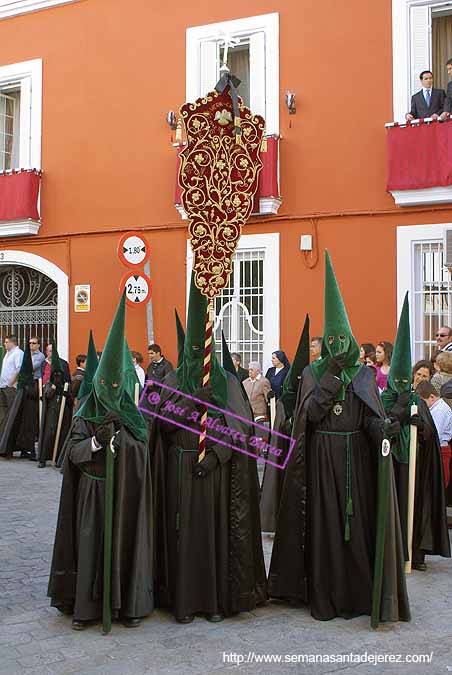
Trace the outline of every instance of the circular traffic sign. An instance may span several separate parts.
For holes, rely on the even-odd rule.
[[[150,299],[151,293],[151,282],[148,276],[141,272],[134,273],[130,271],[122,278],[120,287],[121,293],[125,287],[126,295],[126,303],[132,306],[136,306],[145,303]]]
[[[134,267],[144,265],[150,257],[150,247],[143,235],[137,232],[131,231],[123,235],[120,240],[118,246],[118,256],[122,263],[130,267]]]

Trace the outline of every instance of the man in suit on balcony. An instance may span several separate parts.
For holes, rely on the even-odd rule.
[[[406,114],[406,120],[410,120],[426,118],[431,118],[436,119],[443,114],[446,95],[443,89],[433,88],[433,75],[431,71],[427,70],[421,72],[419,77],[422,85],[422,89],[413,95],[411,101],[411,108],[410,112]]]
[[[441,118],[445,119],[449,118],[452,111],[452,79],[448,84],[446,97],[444,105],[444,110],[441,116]],[[446,62],[447,73],[449,77],[452,77],[452,58]]]

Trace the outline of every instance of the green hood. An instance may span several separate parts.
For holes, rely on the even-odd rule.
[[[387,389],[382,392],[381,397],[386,415],[390,413],[398,398],[398,394],[411,391],[411,347],[408,293],[407,291],[399,320],[398,328],[393,351],[387,385]],[[408,463],[409,459],[410,431],[410,424],[403,424],[399,434],[390,447],[398,462]],[[417,402],[417,396],[412,394],[409,405]]]
[[[309,365],[310,361],[310,349],[309,326],[309,315],[307,314],[295,356],[283,384],[280,400],[284,405],[287,415],[292,416],[295,407],[300,379],[299,379],[305,367]]]
[[[33,367],[30,347],[28,343],[27,343],[18,377],[17,390],[22,389],[27,386],[32,387],[34,386]]]
[[[187,326],[183,352],[183,358],[176,370],[178,389],[192,396],[195,390],[202,386],[203,364],[206,318],[208,301],[195,286],[193,273],[192,275],[187,318]],[[210,383],[215,404],[223,409],[226,405],[228,394],[227,377],[225,372],[216,358],[214,341],[212,340]]]
[[[234,365],[231,354],[224,335],[222,330],[222,365],[225,371],[230,373],[234,375],[238,380],[238,373]]]
[[[321,354],[322,358],[311,365],[315,377],[318,382],[328,368],[330,358],[347,351],[347,358],[346,365],[340,375],[343,385],[337,397],[338,400],[345,400],[345,390],[360,369],[359,358],[360,354],[359,345],[354,337],[336,278],[328,251],[325,251],[325,260],[324,319],[324,331]]]
[[[103,352],[93,379],[93,388],[88,397],[76,414],[87,421],[97,423],[101,422],[107,412],[115,412],[120,416],[124,425],[137,440],[146,441],[147,437],[147,425],[128,390],[129,386],[126,382],[127,376],[124,372],[125,350],[125,291],[119,303],[116,313],[107,338]]]
[[[50,381],[52,378],[56,373],[63,373],[63,368],[59,356],[55,340],[52,340],[52,353],[51,360],[50,377]]]
[[[123,367],[125,388],[129,395],[134,402],[135,399],[135,384],[138,383],[139,385],[139,379],[135,367],[131,353],[126,338],[125,341],[123,359]]]
[[[177,338],[178,351],[177,364],[177,368],[182,364],[183,360],[184,353],[185,333],[182,323],[178,314],[177,310],[175,308],[175,315]]]
[[[89,340],[85,368],[85,374],[76,398],[80,399],[88,395],[92,391],[93,383],[93,378],[98,365],[98,358],[93,338],[92,330],[90,330]]]

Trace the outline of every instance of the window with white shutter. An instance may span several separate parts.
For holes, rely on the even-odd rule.
[[[0,170],[41,168],[41,128],[42,106],[42,62],[39,58],[31,61],[23,62],[0,67]]]
[[[213,89],[218,80],[225,36],[232,38],[235,46],[230,45],[228,62],[231,72],[237,71],[242,80],[240,92],[245,103],[250,105],[252,111],[263,115],[266,120],[267,134],[279,134],[279,14],[274,13],[258,16],[195,27],[187,29],[186,60],[186,99],[192,102]]]

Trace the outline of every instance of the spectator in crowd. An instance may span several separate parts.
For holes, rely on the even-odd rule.
[[[445,488],[447,489],[450,478],[450,468],[451,452],[450,441],[452,437],[452,411],[449,406],[438,394],[431,382],[423,382],[420,383],[415,392],[424,400],[428,407],[436,428],[440,442],[443,468],[443,473]]]
[[[359,360],[362,364],[367,365],[375,365],[376,356],[375,358],[376,348],[372,343],[363,343],[360,347],[360,356]]]
[[[85,354],[80,354],[76,356],[76,368],[72,375],[71,392],[74,400],[76,399],[85,374],[86,356]]]
[[[148,351],[150,362],[146,374],[146,378],[159,382],[163,381],[167,374],[174,370],[172,365],[162,354],[160,345],[154,343],[148,346]]]
[[[452,111],[452,79],[448,84],[447,88],[446,97],[444,104],[444,110],[441,116],[442,119],[448,119]],[[446,66],[447,72],[449,77],[452,77],[452,58],[446,62]]]
[[[145,372],[141,365],[143,362],[143,357],[141,353],[136,351],[132,351],[131,354],[137,375],[141,388],[143,388],[145,383]]]
[[[452,378],[452,353],[447,351],[441,351],[436,355],[435,364],[436,371],[431,379],[431,383],[440,397],[441,395],[441,387]],[[444,398],[445,402],[452,408],[452,399]]]
[[[421,381],[428,381],[432,378],[433,372],[433,367],[431,361],[427,360],[420,360],[413,365],[412,374],[412,387],[415,391]]]
[[[261,368],[258,362],[253,361],[249,363],[249,377],[243,381],[243,386],[247,394],[253,413],[255,421],[261,423],[268,420],[268,415],[267,398],[272,389],[269,380],[261,374]]]
[[[312,361],[314,361],[321,358],[322,341],[322,337],[318,336],[316,336],[311,339],[311,344],[310,348]]]
[[[438,350],[443,351],[452,351],[452,329],[447,326],[441,326],[436,334],[436,339]]]
[[[0,382],[0,429],[3,425],[3,422],[12,403],[15,397],[18,377],[23,357],[23,351],[17,346],[17,337],[14,335],[8,335],[5,340],[5,353],[1,367]]]
[[[430,118],[437,119],[441,116],[444,110],[446,95],[443,89],[433,88],[433,74],[430,70],[425,70],[420,73],[419,78],[423,88],[413,95],[411,101],[411,111],[405,115],[406,119],[410,121],[416,119]]]
[[[390,363],[392,355],[393,347],[392,343],[385,341],[380,341],[376,347],[376,366],[377,374],[376,379],[380,392],[385,390],[387,386],[387,380],[390,368]]]
[[[41,376],[41,371],[42,365],[45,359],[44,354],[40,350],[40,339],[36,336],[31,336],[29,340],[32,361],[33,371],[33,376],[34,380],[38,380]]]
[[[265,377],[269,381],[276,398],[279,398],[285,378],[290,368],[290,364],[284,352],[279,349],[272,354],[272,366],[267,371]]]
[[[239,354],[234,352],[235,353],[231,353],[232,360],[235,368],[237,372],[237,375],[241,383],[242,382],[248,378],[249,373],[248,372],[245,368],[241,367],[241,358]]]

